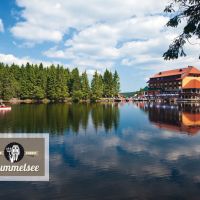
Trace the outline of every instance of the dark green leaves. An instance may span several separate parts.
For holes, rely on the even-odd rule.
[[[172,59],[176,59],[180,56],[186,56],[186,54],[184,50],[184,46],[189,40],[192,36],[194,36],[199,39],[200,37],[200,1],[198,0],[172,0],[172,4],[171,2],[168,6],[167,5],[164,11],[168,13],[174,13],[174,16],[168,21],[167,26],[176,28],[182,21],[186,22],[186,25],[184,26],[182,34],[179,35],[173,42],[169,47],[169,48],[163,55],[164,59],[168,60]]]
[[[184,51],[183,47],[186,42],[184,38],[186,38],[182,35],[180,36],[174,40],[174,42],[170,45],[168,51],[167,49],[167,53],[166,51],[163,56],[165,60],[176,59],[180,56],[186,56],[185,52]]]
[[[176,27],[177,27],[180,22],[181,24],[181,21],[179,17],[178,16],[174,16],[176,17],[171,18],[167,24],[167,26]]]

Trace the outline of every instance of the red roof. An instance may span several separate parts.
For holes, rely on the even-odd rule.
[[[190,81],[182,88],[185,89],[200,89],[200,81],[199,81],[195,79],[194,79]]]
[[[196,68],[192,66],[188,66],[187,68],[182,68],[173,70],[163,71],[158,73],[151,77],[152,78],[156,78],[170,76],[179,75],[183,75],[184,77],[188,75],[189,74],[199,74],[200,76],[200,70],[199,70]]]

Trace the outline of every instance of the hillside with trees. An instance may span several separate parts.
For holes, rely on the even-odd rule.
[[[47,99],[53,101],[63,101],[70,97],[73,101],[86,100],[97,100],[104,97],[106,98],[110,98],[118,95],[120,88],[120,81],[118,73],[116,71],[113,73],[107,70],[102,75],[96,72],[94,74],[90,84],[87,73],[83,72],[81,75],[77,67],[70,71],[69,69],[59,65],[56,66],[52,65],[48,67],[44,67],[42,63],[38,65],[34,65],[27,63],[24,67],[24,65],[19,66],[14,64],[10,65],[11,66],[1,63],[0,64],[0,98],[4,100],[9,100],[13,98],[24,100],[28,99],[40,101],[40,100]]]

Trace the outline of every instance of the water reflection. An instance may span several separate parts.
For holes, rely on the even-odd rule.
[[[119,113],[118,104],[81,104],[52,104],[44,105],[40,104],[36,105],[30,104],[32,105],[14,105],[11,112],[0,112],[0,132],[29,132],[27,133],[36,132],[47,132],[55,134],[62,134],[70,130],[77,135],[81,129],[87,130],[88,124],[92,122],[97,130],[103,127],[106,132],[117,128],[119,119]]]
[[[155,126],[159,128],[164,129],[171,131],[175,131],[189,133],[187,134],[193,135],[198,133],[200,129],[200,108],[199,104],[174,104],[168,105],[164,104],[146,103],[141,102],[136,104],[139,108],[145,111],[148,115],[150,122],[152,122]]]
[[[75,200],[79,199],[83,200],[94,199],[135,199],[139,200],[156,199],[187,199],[194,200],[199,199],[200,191],[200,134],[196,134],[191,137],[186,134],[176,134],[186,130],[179,127],[185,126],[198,128],[199,124],[196,115],[199,113],[198,106],[192,107],[185,105],[166,105],[144,104],[125,104],[81,104],[65,105],[61,104],[55,105],[22,105],[14,106],[12,112],[6,114],[0,117],[0,130],[14,132],[15,130],[22,131],[38,132],[42,131],[46,132],[50,129],[50,173],[50,183],[22,183],[0,183],[0,199],[29,199],[30,195],[34,199],[62,199]],[[178,129],[159,128],[155,124],[162,124],[174,127],[178,127]]]
[[[77,175],[71,172],[69,176],[75,185],[78,184],[78,188],[82,186],[81,181],[86,181],[88,186],[84,187],[88,193],[92,192],[94,199],[107,199],[139,199],[143,200],[150,199],[198,199],[200,192],[199,188],[200,182],[200,138],[198,134],[193,137],[183,134],[177,134],[173,131],[169,131],[169,129],[160,129],[152,125],[152,121],[149,121],[150,109],[148,105],[141,106],[141,110],[135,108],[133,104],[126,104],[120,107],[120,119],[118,129],[119,134],[114,133],[109,135],[93,134],[87,135],[79,134],[78,139],[67,134],[63,142],[64,150],[61,158],[58,152],[59,158],[64,162],[68,169],[80,169],[85,175],[77,180]],[[168,118],[162,117],[175,126],[180,123],[177,121],[179,112],[178,107],[171,108],[166,105],[163,105],[168,114]],[[162,105],[153,105],[152,108],[161,109]],[[188,111],[186,107],[181,110]],[[81,195],[77,198],[84,198]],[[57,183],[60,177],[57,177]],[[156,116],[158,114],[156,109]]]

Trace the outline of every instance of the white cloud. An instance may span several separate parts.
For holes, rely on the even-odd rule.
[[[198,160],[200,153],[199,143],[200,137],[197,135],[193,137],[184,134],[169,132],[162,130],[158,132],[157,130],[148,126],[141,126],[145,129],[142,131],[138,131],[130,127],[122,130],[120,136],[111,133],[107,137],[102,137],[100,129],[96,135],[93,125],[89,122],[87,133],[88,137],[85,137],[85,130],[80,130],[78,136],[78,140],[71,135],[69,135],[65,141],[65,145],[77,160],[82,164],[96,169],[107,170],[115,169],[120,173],[132,175],[135,177],[143,177],[147,175],[153,177],[163,177],[170,176],[171,172],[171,166],[175,164],[177,168],[181,173],[181,174],[192,178],[196,178],[197,171],[189,170],[182,165],[183,160],[191,161]],[[121,157],[120,150],[126,158],[130,157],[131,158],[137,157],[137,162],[133,159],[129,159],[129,162],[123,162],[123,158]]]
[[[155,2],[154,0],[149,0],[142,3],[138,0],[123,0],[125,1],[115,0],[99,1],[87,0],[87,4],[85,1],[79,0],[70,1],[58,0],[56,2],[53,0],[42,0],[44,1],[36,0],[29,1],[25,0],[17,0],[18,6],[23,7],[22,16],[25,21],[17,23],[15,27],[12,28],[12,33],[17,37],[23,38],[29,40],[38,41],[57,41],[61,40],[63,35],[68,31],[70,27],[74,27],[78,30],[81,30],[85,28],[98,22],[105,22],[110,24],[121,21],[125,20],[135,15],[139,16],[159,12],[163,9],[163,4],[166,0],[159,1]],[[53,33],[52,37],[48,36]],[[45,34],[48,32],[50,34]]]
[[[31,59],[30,57],[24,57],[20,58],[15,56],[11,54],[4,54],[0,53],[0,61],[7,64],[12,64],[14,63],[20,65],[24,64],[24,65],[28,62],[32,64],[40,64],[42,62],[44,66],[49,66],[54,63],[56,64],[56,62],[48,62],[40,60]]]
[[[60,31],[54,30],[49,30],[42,27],[35,26],[31,24],[18,23],[18,25],[17,26],[12,28],[12,32],[14,32],[16,37],[24,39],[31,41],[37,40],[37,42],[48,40],[56,42],[60,41],[62,38],[62,34]]]
[[[83,64],[88,65],[95,63],[99,66],[100,65],[105,68],[106,67],[111,67],[116,64],[116,62],[125,57],[129,56],[133,56],[135,52],[139,53],[142,49],[146,49],[147,52],[150,46],[158,46],[158,39],[156,39],[159,35],[163,28],[167,20],[167,17],[157,16],[144,16],[140,17],[136,17],[117,22],[111,24],[107,23],[98,23],[88,27],[79,32],[65,42],[66,49],[59,49],[55,47],[48,50],[44,52],[45,55],[52,58],[61,58],[71,60],[75,63],[81,60],[88,60]],[[144,47],[140,46],[145,42],[150,43]],[[147,40],[148,37],[152,37],[154,39]],[[128,42],[132,40],[135,40],[135,42]],[[131,50],[131,44],[134,47]]]
[[[26,65],[27,63],[34,64],[38,64],[42,63],[45,67],[51,66],[52,64],[57,65],[59,65],[58,64],[63,66],[66,68],[72,69],[78,65],[67,65],[64,63],[56,61],[47,61],[35,59],[33,59],[29,57],[16,57],[15,55],[11,54],[6,54],[0,53],[0,61],[3,63],[9,64],[10,65],[14,63],[14,64],[23,65],[21,64]],[[97,66],[97,68],[88,67],[84,67],[86,61],[81,60],[80,63],[78,62],[80,65],[79,69],[80,73],[84,73],[82,72],[86,71],[90,79],[91,79],[96,70],[98,73],[102,73],[104,69],[102,69],[100,65],[98,66],[97,64],[99,63],[91,63],[91,66]],[[99,66],[99,70],[98,68]],[[81,66],[82,65],[84,66]]]
[[[17,0],[17,5],[23,8],[20,16],[24,19],[15,24],[11,29],[12,34],[16,37],[22,39],[24,43],[22,46],[28,46],[35,47],[34,44],[50,41],[55,43],[51,48],[44,50],[43,54],[51,59],[61,60],[62,62],[66,62],[73,66],[79,66],[81,70],[98,70],[102,72],[105,68],[111,68],[117,66],[130,67],[140,67],[141,70],[149,70],[143,75],[146,77],[162,68],[163,69],[182,67],[186,65],[197,65],[197,59],[199,52],[199,45],[188,45],[185,52],[189,52],[189,56],[186,58],[168,62],[164,61],[162,57],[163,53],[167,50],[168,46],[180,30],[166,28],[165,25],[169,18],[162,15],[163,10],[168,1],[164,0],[159,1],[153,0],[144,1],[134,0],[104,0],[98,1],[89,0],[85,1],[79,0],[70,1],[58,0],[42,0],[44,1],[34,0],[30,1],[24,0]]]
[[[4,32],[4,27],[2,19],[0,19],[0,32]]]
[[[119,50],[115,46],[117,45],[118,31],[117,29],[113,29],[107,25],[103,24],[97,24],[87,28],[80,32],[72,38],[66,41],[65,44],[66,47],[63,49],[58,49],[55,47],[48,50],[44,52],[45,55],[52,58],[60,58],[72,61],[71,63],[86,67],[95,67],[96,69],[101,68],[108,68],[112,67],[114,62],[119,56]]]

